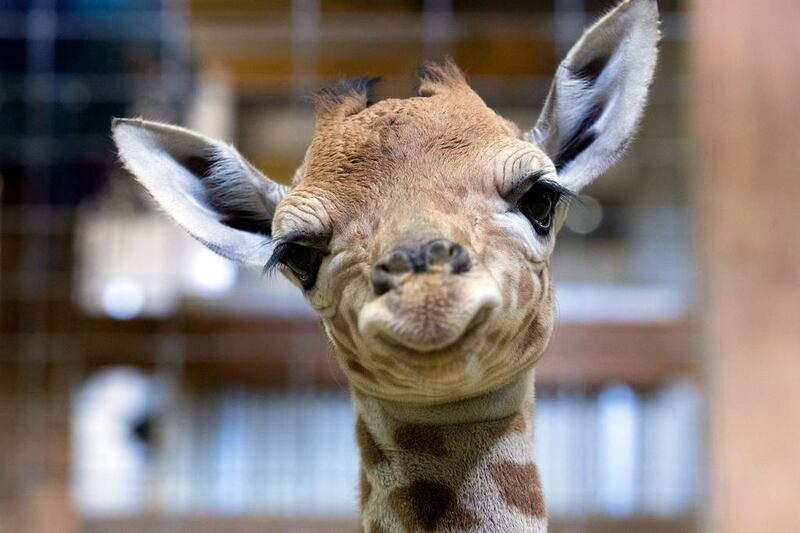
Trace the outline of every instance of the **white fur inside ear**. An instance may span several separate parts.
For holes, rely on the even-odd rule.
[[[655,0],[626,0],[588,29],[559,66],[544,108],[535,128],[528,132],[527,139],[541,146],[556,165],[561,183],[577,192],[611,166],[622,154],[633,138],[645,106],[657,59],[657,44],[660,36],[658,8]]]
[[[285,193],[285,188],[264,176],[251,165],[231,146],[179,127],[136,119],[116,119],[112,125],[113,136],[124,165],[148,191],[162,208],[194,237],[217,253],[240,264],[251,266],[264,266],[270,255],[269,229],[276,205]]]

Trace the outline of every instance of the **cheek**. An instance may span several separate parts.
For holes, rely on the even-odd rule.
[[[328,270],[321,277],[326,281],[318,292],[324,291],[327,296],[317,295],[318,300],[330,303],[325,307],[315,307],[321,318],[327,336],[333,347],[333,352],[337,357],[345,373],[354,372],[364,378],[370,377],[370,373],[363,365],[360,357],[361,349],[361,341],[358,331],[358,312],[368,297],[366,280],[357,265],[351,265],[344,268]]]
[[[543,289],[542,285],[543,273],[547,266],[551,248],[550,239],[542,239],[534,235],[532,230],[528,231],[528,227],[520,225],[513,215],[499,216],[500,222],[487,229],[483,236],[486,244],[481,251],[480,259],[502,290],[504,312],[518,312],[536,306],[541,299]]]
[[[529,267],[520,273],[518,285],[516,287],[516,306],[519,310],[528,308],[538,300],[542,290],[540,279]]]
[[[540,354],[552,329],[552,301],[550,296],[549,261],[555,239],[553,234],[543,237],[536,234],[527,219],[513,212],[493,214],[485,227],[489,238],[485,239],[486,265],[502,290],[503,298],[502,311],[497,317],[494,336],[498,344],[512,347],[513,353]]]
[[[506,265],[499,277],[495,276],[500,282],[502,288],[503,304],[503,311],[514,316],[520,316],[532,308],[537,306],[541,299],[543,290],[542,283],[542,270],[536,267],[541,265],[533,264],[520,260],[516,264]]]
[[[371,295],[371,288],[366,272],[369,271],[359,256],[338,254],[326,260],[319,276],[320,285],[314,295],[314,299],[309,298],[325,324],[326,333],[336,349],[335,352],[345,359],[343,363],[357,359],[361,346],[361,340],[358,331],[358,313]]]
[[[517,268],[509,269],[503,274],[503,312],[497,316],[492,340],[495,352],[510,354],[516,359],[531,362],[537,360],[543,354],[553,328],[553,302],[547,266],[543,263],[520,263]]]
[[[533,229],[530,223],[523,215],[513,212],[504,212],[494,216],[491,221],[491,227],[486,231],[487,235],[496,238],[500,243],[498,247],[508,250],[512,250],[519,253],[522,261],[530,263],[540,263],[548,260],[552,252],[555,240],[553,233],[545,236],[538,235]],[[488,246],[496,246],[490,239]]]
[[[346,305],[350,307],[363,305],[367,294],[365,290],[369,288],[368,282],[367,269],[361,255],[339,253],[330,255],[323,260],[317,278],[317,282],[314,289],[306,294],[308,301],[322,318],[329,318],[335,314],[341,312]]]
[[[333,278],[327,270],[327,261],[323,261],[317,279],[315,286],[313,290],[305,293],[306,298],[315,310],[321,317],[326,318],[333,310],[333,301],[331,297],[333,293],[330,289]]]

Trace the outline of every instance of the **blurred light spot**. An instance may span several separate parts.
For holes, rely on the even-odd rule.
[[[194,294],[205,297],[217,296],[229,292],[235,284],[237,272],[234,264],[203,247],[198,247],[196,252],[191,257],[187,281],[188,289]]]
[[[72,463],[72,493],[81,512],[90,515],[122,515],[140,511],[145,501],[147,482],[146,450],[132,435],[131,422],[139,419],[149,411],[154,394],[152,379],[137,371],[125,368],[113,368],[92,376],[78,390],[73,404]]]
[[[142,312],[144,305],[144,293],[140,285],[129,279],[118,279],[109,281],[103,289],[102,294],[102,303],[104,311],[113,318],[120,320],[125,320],[133,318]]]
[[[623,517],[633,515],[638,503],[638,496],[641,491],[639,484],[640,476],[637,468],[640,464],[639,455],[639,401],[630,387],[623,385],[614,385],[603,390],[598,397],[598,408],[600,431],[599,445],[602,504],[605,511],[612,516]]]
[[[603,210],[601,205],[595,198],[585,195],[580,195],[573,207],[569,212],[565,224],[568,229],[578,234],[588,234],[596,230],[599,226],[603,217]]]

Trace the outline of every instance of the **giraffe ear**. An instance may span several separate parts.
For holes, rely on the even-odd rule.
[[[124,165],[150,193],[156,201],[173,219],[193,236],[216,253],[244,265],[263,266],[269,259],[271,224],[277,204],[286,192],[286,188],[270,180],[258,171],[231,146],[180,127],[137,119],[114,119],[112,126],[113,137]]]
[[[574,191],[578,191],[607,169],[618,159],[632,139],[641,117],[654,72],[657,55],[657,44],[660,36],[658,7],[655,0],[625,0],[586,31],[559,66],[542,112],[536,126],[526,134],[527,139],[541,146],[555,164],[561,183]]]

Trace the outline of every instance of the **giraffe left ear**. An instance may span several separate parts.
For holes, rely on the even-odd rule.
[[[640,121],[654,72],[657,55],[657,44],[660,36],[658,7],[655,0],[625,0],[586,31],[559,66],[542,112],[536,126],[525,135],[527,139],[539,145],[549,155],[556,167],[562,184],[577,192],[612,165],[620,156],[630,142]]]
[[[264,267],[271,254],[270,241],[272,220],[277,205],[288,189],[263,175],[248,162],[230,145],[177,126],[138,119],[114,119],[112,127],[113,137],[124,165],[149,192],[158,204],[180,225],[199,241],[218,254],[244,265]]]

